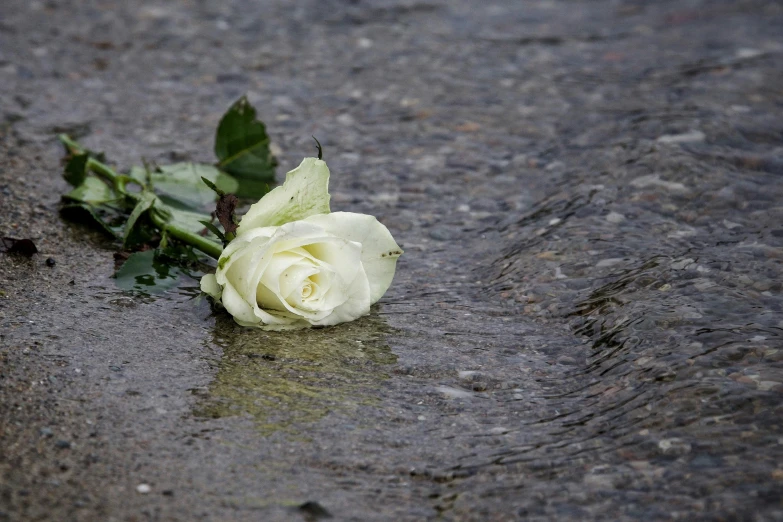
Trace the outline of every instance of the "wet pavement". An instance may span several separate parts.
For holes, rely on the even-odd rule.
[[[590,520],[783,520],[783,183],[783,8],[778,1],[607,1],[469,2],[465,1],[147,2],[9,0],[0,5],[0,235],[33,238],[40,252],[30,260],[0,254],[0,520],[237,520]],[[332,172],[332,209],[376,214],[405,249],[393,286],[368,317],[333,328],[279,334],[243,329],[193,295],[194,280],[158,298],[121,292],[111,278],[116,247],[99,233],[58,217],[59,196],[66,190],[55,133],[67,131],[123,169],[141,161],[211,161],[212,133],[223,111],[246,92],[281,151],[279,177],[313,151],[311,135],[319,137]]]

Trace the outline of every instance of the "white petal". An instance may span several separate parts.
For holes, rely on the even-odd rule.
[[[224,285],[226,282],[226,274],[233,263],[234,263],[245,255],[250,253],[249,249],[253,240],[257,240],[257,244],[263,241],[256,238],[248,239],[243,238],[231,241],[224,249],[218,261],[218,267],[216,271],[216,277],[219,284]]]
[[[362,263],[362,249],[360,243],[331,235],[323,227],[310,223],[306,220],[287,224],[279,227],[277,232],[270,240],[270,247],[276,252],[303,252],[303,256],[313,260],[316,264],[327,267],[338,274],[345,282],[350,283],[356,276],[357,271]]]
[[[276,294],[280,294],[280,279],[283,273],[289,269],[293,265],[302,260],[301,256],[288,252],[280,252],[272,255],[270,261],[261,277],[260,282]]]
[[[255,294],[258,304],[265,309],[283,311],[287,311],[299,315],[297,310],[292,307],[285,299],[286,295],[281,293],[281,279],[284,273],[288,271],[291,267],[302,260],[301,256],[287,252],[282,252],[272,256],[268,265],[262,274],[258,283]]]
[[[262,329],[266,331],[275,331],[294,330],[308,328],[312,326],[310,322],[303,320],[296,320],[292,319],[290,323],[279,323],[275,324],[257,325]]]
[[[286,300],[287,294],[281,291],[281,280],[292,267],[303,261],[302,256],[289,252],[280,252],[271,255],[267,265],[261,274],[253,290],[253,298],[263,313],[275,311],[289,312],[297,316],[301,316],[308,320],[319,319],[328,314],[330,310],[322,311],[310,311],[298,309]],[[311,260],[305,260],[308,264],[312,265]]]
[[[261,274],[271,258],[271,252],[269,246],[269,238],[261,237],[243,245],[224,259],[219,260],[216,275],[218,283],[223,284],[230,282],[235,288],[249,303],[255,299],[255,289]]]
[[[279,280],[280,290],[280,294],[287,299],[293,293],[299,293],[306,279],[318,273],[319,269],[313,262],[308,259],[302,261],[300,257],[300,261],[290,267],[284,272]]]
[[[273,291],[263,284],[258,284],[256,291],[256,301],[259,308],[268,312],[273,310],[280,311],[287,310],[286,306],[278,296],[279,294]]]
[[[214,274],[207,274],[202,277],[200,281],[200,285],[201,291],[211,296],[216,300],[220,299],[222,292],[222,288],[217,282],[216,278]]]
[[[383,295],[391,284],[396,267],[396,262],[402,251],[393,238],[387,228],[370,215],[344,212],[316,215],[308,217],[303,221],[321,226],[329,233],[361,244],[362,248],[361,258],[363,267],[369,281],[371,303],[378,301]]]
[[[218,269],[215,274],[216,282],[224,288],[221,300],[226,310],[234,316],[236,322],[244,326],[253,326],[262,323],[287,323],[291,321],[273,316],[259,307],[256,296],[256,290],[259,280],[271,257],[271,252],[268,247],[269,239],[266,234],[261,234],[249,241],[243,239],[236,239],[227,246],[218,263]]]
[[[342,290],[349,298],[343,303],[334,309],[331,314],[320,320],[313,321],[313,325],[333,325],[354,320],[369,313],[371,304],[370,297],[370,286],[366,276],[361,269],[357,276],[348,287]]]
[[[270,226],[268,227],[264,227],[249,229],[242,235],[242,240],[249,241],[258,237],[272,237],[279,227],[275,226]],[[233,240],[229,245],[233,243]]]
[[[240,222],[237,234],[242,235],[255,228],[262,227],[276,226],[303,219],[312,215],[330,212],[329,203],[330,197],[328,192],[329,170],[325,162],[315,158],[305,158],[297,168],[289,172],[283,185],[272,190],[250,208]]]
[[[234,317],[236,323],[242,326],[257,327],[266,330],[274,330],[272,331],[291,329],[299,329],[305,327],[309,327],[311,324],[296,317],[287,317],[276,315],[268,314],[269,322],[260,321],[250,322],[246,322]]]
[[[328,238],[328,240],[314,241],[312,243],[302,245],[302,249],[307,252],[315,259],[327,266],[346,282],[351,282],[356,276],[357,271],[362,266],[362,249],[359,243],[350,241],[342,238]]]
[[[253,307],[239,294],[231,283],[227,283],[224,288],[221,300],[226,309],[235,319],[239,323],[245,325],[253,325],[257,324],[262,320],[254,314]]]

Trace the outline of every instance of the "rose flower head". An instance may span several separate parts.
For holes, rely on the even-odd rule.
[[[226,246],[219,259],[216,273],[202,276],[200,289],[223,305],[238,324],[273,330],[321,325],[332,325],[354,320],[369,313],[370,306],[381,298],[391,284],[401,250],[386,227],[373,216],[347,212],[330,212],[328,187],[329,169],[322,159],[305,158],[297,168],[289,172],[283,185],[272,190],[250,208],[240,221],[235,238]]]

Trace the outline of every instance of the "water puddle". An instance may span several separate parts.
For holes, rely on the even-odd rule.
[[[189,390],[200,399],[194,411],[197,416],[210,418],[241,417],[251,418],[263,435],[279,430],[294,431],[304,423],[314,422],[333,411],[349,411],[376,401],[377,390],[388,376],[397,358],[386,343],[386,338],[394,332],[379,315],[373,314],[353,322],[326,329],[315,329],[280,332],[269,332],[237,326],[229,317],[218,317],[210,342],[223,350],[214,379],[207,387]]]

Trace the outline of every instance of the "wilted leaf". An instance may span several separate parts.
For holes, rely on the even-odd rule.
[[[235,210],[238,203],[237,197],[232,194],[225,194],[219,198],[216,207],[216,216],[220,223],[223,227],[226,235],[231,236],[235,235],[237,229],[237,225],[235,221]]]
[[[222,170],[238,178],[249,178],[270,182],[274,180],[274,169],[277,163],[270,150],[270,140],[266,132],[265,126],[260,120],[256,119],[256,111],[248,101],[246,97],[242,97],[230,108],[220,121],[216,134],[215,147],[215,153],[219,160],[218,167]]]
[[[31,239],[19,239],[8,237],[2,237],[0,241],[0,252],[6,253],[19,254],[26,257],[30,257],[39,251]]]

